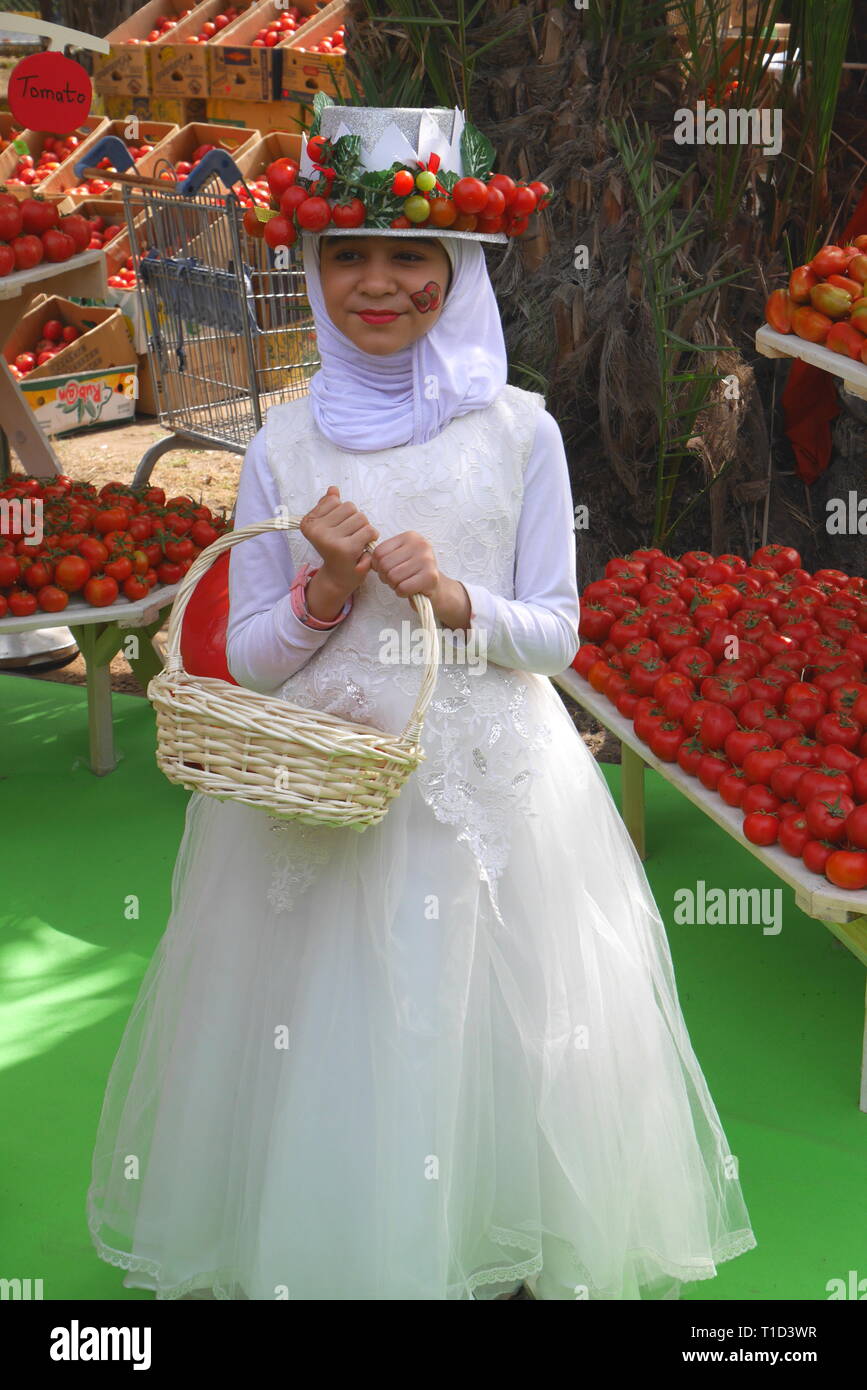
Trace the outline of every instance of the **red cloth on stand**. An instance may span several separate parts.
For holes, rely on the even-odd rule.
[[[782,396],[782,402],[786,423],[785,432],[793,445],[798,473],[806,483],[812,483],[826,470],[830,461],[832,436],[830,424],[840,411],[833,378],[824,370],[799,360],[793,360]],[[851,242],[855,237],[867,233],[867,189],[865,189],[851,219],[845,228],[838,244],[843,245]]]

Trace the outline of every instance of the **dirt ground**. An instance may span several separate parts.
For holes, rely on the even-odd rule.
[[[63,471],[71,477],[90,482],[99,487],[110,481],[130,482],[145,451],[167,433],[156,420],[139,416],[135,423],[83,430],[53,441]],[[166,490],[167,495],[185,493],[230,517],[233,508],[243,461],[241,454],[217,450],[197,450],[185,444],[159,458],[151,474],[151,481]],[[590,751],[600,762],[620,762],[620,743],[563,693],[558,691]],[[38,669],[26,668],[27,676],[83,686],[86,681],[85,663],[78,653]],[[110,664],[112,690],[147,698],[121,653]],[[15,472],[24,468],[13,452],[12,465]],[[159,633],[164,635],[169,614]]]

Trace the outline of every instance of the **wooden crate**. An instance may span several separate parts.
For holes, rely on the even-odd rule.
[[[259,130],[228,125],[193,122],[181,128],[174,134],[163,141],[159,152],[160,168],[164,170],[166,160],[172,167],[180,161],[188,161],[195,149],[204,144],[212,144],[225,150],[235,159],[257,143],[261,136]]]
[[[156,45],[146,42],[147,34],[153,30],[157,21],[166,16],[179,16],[192,7],[189,0],[147,0],[149,1],[105,36],[110,45],[109,55],[93,53],[93,89],[104,96],[141,96],[151,93],[151,51]],[[137,39],[137,43],[128,43],[128,39]]]
[[[236,161],[241,172],[245,179],[254,179],[265,172],[268,167],[274,160],[286,156],[293,158],[300,165],[302,139],[300,134],[278,131],[271,131],[250,147]]]
[[[0,154],[0,183],[5,184],[14,173],[20,155],[28,152],[37,160],[43,149],[48,132],[26,130]],[[82,145],[93,135],[99,136],[108,124],[106,117],[97,115],[88,116],[74,133],[82,137]],[[43,192],[45,183],[55,175],[50,175],[39,184],[19,186],[10,184],[7,190],[22,200],[37,192]],[[80,156],[80,145],[61,164],[56,174],[72,166]]]
[[[146,177],[150,177],[159,158],[161,145],[180,128],[176,124],[169,122],[147,121],[134,117],[138,121],[139,135],[138,140],[127,141],[124,132],[130,122],[130,117],[112,120],[82,143],[75,160],[69,160],[41,185],[41,190],[48,194],[65,192],[87,181],[76,176],[74,164],[107,135],[117,136],[128,144],[151,143],[155,148],[135,165],[135,172]],[[107,174],[107,180],[112,183],[113,190],[120,190],[120,185],[111,181],[111,176]],[[85,193],[77,196],[82,197],[90,196]]]
[[[204,0],[168,36],[151,46],[151,91],[154,95],[171,98],[188,97],[208,99],[210,66],[208,54],[210,42],[189,43],[188,39],[198,34],[203,24],[222,12],[225,0]]]
[[[314,115],[312,106],[290,101],[256,102],[218,99],[207,101],[208,120],[257,129],[264,135],[270,132],[281,132],[298,133],[309,128]]]
[[[346,75],[345,57],[341,54],[315,53],[302,50],[328,36],[345,20],[347,9],[346,0],[333,0],[314,21],[305,25],[273,51],[279,55],[279,95],[283,100],[312,101],[317,91],[322,91],[333,97],[350,97],[350,91]]]
[[[268,102],[279,98],[279,60],[276,56],[281,48],[253,47],[252,42],[258,31],[286,12],[287,5],[278,5],[275,0],[261,0],[224,30],[207,45],[210,69],[210,96],[215,99],[247,100]],[[314,18],[321,13],[323,6],[315,0],[294,0],[299,9]],[[301,33],[309,27],[306,23],[296,32]]]

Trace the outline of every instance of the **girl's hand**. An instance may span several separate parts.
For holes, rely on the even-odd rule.
[[[433,600],[440,586],[442,576],[433,550],[427,539],[415,532],[410,531],[398,535],[378,544],[372,556],[372,568],[381,580],[394,590],[396,594],[409,598],[414,594],[423,594]]]
[[[378,540],[379,533],[367,520],[366,516],[351,502],[341,502],[338,487],[331,484],[325,494],[301,522],[299,529],[323,559],[321,571],[329,586],[329,591],[347,597],[359,587],[370,570],[372,557],[364,548],[368,542]]]

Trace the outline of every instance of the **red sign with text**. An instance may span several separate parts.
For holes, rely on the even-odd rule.
[[[92,85],[89,75],[81,64],[58,52],[43,52],[24,57],[10,73],[8,88],[8,104],[15,119],[23,128],[55,134],[68,134],[77,128],[89,115],[92,101]]]

